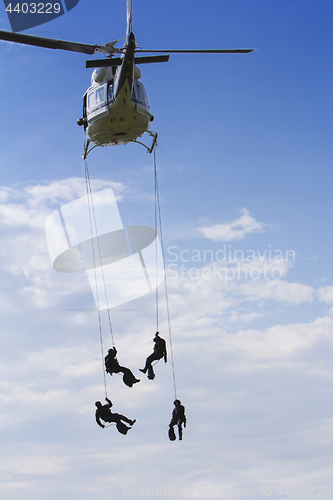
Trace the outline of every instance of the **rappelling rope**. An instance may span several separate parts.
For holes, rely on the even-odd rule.
[[[156,241],[157,241],[157,215],[158,213],[158,218],[160,234],[164,275],[165,292],[168,323],[169,335],[171,357],[174,389],[175,399],[177,399],[175,372],[173,352],[170,317],[169,304],[166,273],[165,257],[163,239],[162,226],[160,204],[158,184],[157,171],[156,153],[156,149],[154,147],[154,168],[155,190],[155,219]],[[156,300],[157,322],[158,324],[158,306],[157,277],[156,279]],[[157,242],[156,243],[156,277],[157,275]]]
[[[155,149],[154,151],[154,178],[155,208],[155,236],[156,234],[155,241],[155,286],[156,294],[155,292],[156,298],[156,331],[159,331],[159,318],[158,297],[158,236],[158,220],[157,213],[158,215],[157,196],[157,190],[158,186],[157,179],[156,164]]]
[[[98,316],[100,337],[101,351],[102,356],[103,372],[105,392],[105,396],[107,399],[107,391],[106,376],[104,362],[104,355],[102,334],[101,317],[99,307],[99,299],[97,279],[95,253],[93,237],[93,230],[92,223],[91,208],[92,196],[90,182],[88,182],[89,177],[87,161],[85,159],[85,172],[86,186],[88,202],[89,216],[91,236],[92,246],[93,259],[95,278],[96,292],[96,296]]]
[[[92,208],[93,215],[94,219],[95,229],[97,242],[99,254],[100,266],[102,275],[104,290],[105,297],[106,301],[108,317],[110,333],[113,347],[115,347],[114,339],[109,306],[105,279],[103,267],[102,260],[100,245],[98,233],[96,217],[94,207],[90,178],[87,162],[87,160],[85,160],[86,179],[89,185],[89,189]],[[96,272],[95,275],[96,277]]]

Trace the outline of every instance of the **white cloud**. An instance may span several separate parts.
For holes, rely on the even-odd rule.
[[[4,205],[3,203],[0,207],[0,223],[2,227],[18,228],[23,226],[28,227],[35,229],[41,229],[45,223],[45,219],[47,215],[45,211],[33,209],[27,207],[22,204],[10,204]]]
[[[232,317],[234,322],[235,317],[250,318],[255,318],[253,313],[262,315],[263,311],[253,311],[254,303],[263,303],[269,301],[276,301],[277,303],[297,305],[312,302],[315,291],[311,286],[300,283],[287,282],[285,278],[292,266],[290,262],[281,261],[277,262],[266,261],[258,260],[251,262],[236,262],[226,265],[216,263],[208,264],[199,268],[194,268],[190,262],[187,268],[173,265],[169,267],[169,287],[171,292],[172,306],[179,310],[188,311],[192,317],[204,316],[207,321],[207,316],[213,318],[227,312],[234,310]],[[246,307],[245,311],[239,308]]]
[[[85,180],[73,177],[62,181],[52,181],[41,184],[25,186],[21,188],[17,185],[0,188],[0,225],[2,229],[0,249],[3,284],[1,293],[5,298],[1,303],[0,308],[13,311],[20,301],[20,307],[48,307],[85,289],[90,290],[87,281],[80,276],[59,274],[54,272],[47,250],[45,234],[45,221],[53,207],[86,194]],[[113,187],[120,198],[126,189],[123,184],[110,181],[91,180],[92,188],[95,191]]]
[[[264,316],[264,313],[260,313],[252,311],[243,314],[239,311],[233,310],[229,318],[229,322],[232,323],[239,323],[239,322],[243,323],[247,323]]]
[[[298,305],[305,302],[312,302],[314,293],[313,287],[299,283],[289,283],[283,280],[258,281],[250,280],[248,282],[240,284],[238,288],[238,293],[242,294],[250,300],[258,300],[262,299],[267,300],[274,300],[291,304]]]
[[[60,456],[56,457],[45,454],[41,455],[30,455],[23,457],[6,458],[5,460],[0,461],[0,470],[3,476],[14,475],[40,476],[51,475],[60,473],[63,469],[66,459]]]
[[[66,179],[32,186],[24,187],[24,193],[30,206],[40,205],[45,202],[48,204],[61,203],[67,202],[86,195],[87,193],[85,180],[81,178],[74,177]],[[115,191],[117,200],[121,199],[121,194],[126,190],[125,185],[119,182],[107,181],[95,179],[91,179],[91,187],[93,192],[111,188]]]
[[[333,286],[325,286],[327,287],[323,287],[319,288],[318,293],[318,299],[323,302],[325,302],[329,304],[332,304],[333,302]]]
[[[204,227],[198,227],[197,230],[206,238],[215,241],[223,241],[242,240],[246,234],[262,232],[273,227],[256,220],[250,216],[250,211],[243,207],[240,212],[241,216],[237,219],[228,223],[220,224]]]
[[[86,188],[85,179],[73,177],[64,180],[47,182],[31,186],[24,187],[20,189],[17,187],[4,187],[0,188],[0,224],[4,227],[14,228],[29,227],[35,229],[44,229],[45,220],[50,212],[51,206],[56,204],[59,205],[86,195]],[[121,199],[123,193],[126,189],[125,184],[109,181],[95,180],[91,180],[91,187],[94,192],[110,188],[114,189],[117,201]]]
[[[14,189],[9,187],[0,187],[0,203],[2,203],[6,202],[9,198],[9,197],[13,197],[14,193]]]
[[[222,336],[221,341],[223,345],[223,349],[234,352],[236,351],[246,353],[251,359],[264,360],[268,362],[266,368],[270,368],[269,360],[278,358],[288,360],[285,358],[303,349],[309,348],[315,343],[322,340],[327,340],[332,342],[331,334],[333,325],[333,318],[326,316],[317,319],[311,323],[304,323],[281,325],[276,325],[267,329],[266,331],[254,330],[240,330],[235,334]]]

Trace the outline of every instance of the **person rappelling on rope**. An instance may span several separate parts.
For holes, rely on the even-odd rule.
[[[117,351],[115,347],[109,349],[106,357],[105,358],[105,364],[106,372],[111,375],[114,373],[118,373],[123,372],[123,381],[127,386],[132,387],[136,383],[140,382],[140,379],[137,379],[129,368],[124,367],[120,365],[116,357]]]
[[[174,426],[177,425],[178,427],[179,440],[182,440],[182,435],[183,431],[182,424],[184,424],[185,429],[187,420],[185,414],[185,407],[182,405],[180,400],[176,399],[174,402],[175,408],[173,409],[172,416],[169,426],[169,439],[173,441],[174,440],[176,439],[175,431],[174,430]]]
[[[125,434],[132,428],[125,425],[122,421],[126,422],[132,427],[137,420],[131,420],[124,416],[116,413],[112,413],[110,409],[113,405],[110,399],[106,398],[107,404],[103,405],[98,400],[95,404],[96,408],[97,408],[95,414],[97,423],[100,427],[105,428],[105,425],[100,421],[102,420],[109,423],[115,422],[117,428],[120,433]]]
[[[167,356],[166,343],[164,339],[159,336],[159,332],[156,332],[155,336],[153,340],[155,343],[152,354],[147,357],[144,369],[138,369],[145,374],[148,370],[147,378],[152,380],[156,377],[153,369],[152,362],[159,360],[163,358],[165,363],[167,362]]]

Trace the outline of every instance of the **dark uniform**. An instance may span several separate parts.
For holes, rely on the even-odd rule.
[[[179,440],[182,440],[182,425],[184,422],[184,427],[186,427],[186,422],[187,422],[185,414],[185,408],[177,398],[174,402],[175,407],[172,413],[172,418],[169,425],[169,436],[170,440],[175,440],[176,438],[175,433],[173,428],[176,424],[178,426]]]
[[[165,364],[167,361],[167,356],[166,343],[164,339],[159,336],[159,332],[156,332],[155,336],[153,340],[155,343],[153,351],[151,355],[147,357],[144,369],[138,369],[145,374],[148,370],[148,379],[154,379],[155,375],[153,370],[152,363],[153,361],[162,359],[164,357]]]
[[[112,413],[110,409],[113,405],[109,398],[105,398],[108,404],[103,405],[98,401],[95,403],[96,409],[95,415],[97,424],[104,429],[105,425],[100,421],[102,420],[109,423],[114,422],[116,423],[117,428],[120,433],[125,434],[132,428],[126,426],[122,421],[126,422],[132,427],[137,420],[131,420],[124,416],[116,413]]]
[[[122,372],[123,374],[123,380],[126,385],[130,387],[134,384],[139,382],[140,380],[135,377],[131,370],[125,367],[120,366],[116,356],[117,352],[116,348],[114,347],[109,349],[106,357],[105,358],[105,362],[106,372],[110,374]]]

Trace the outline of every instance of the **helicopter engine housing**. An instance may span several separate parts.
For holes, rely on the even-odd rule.
[[[141,70],[137,65],[134,65],[134,78],[135,80],[139,80],[140,79],[142,75]]]
[[[93,72],[91,78],[91,84],[94,85],[95,83],[99,84],[105,81],[113,79],[113,75],[112,70],[110,67],[99,67],[101,68],[96,68]]]

